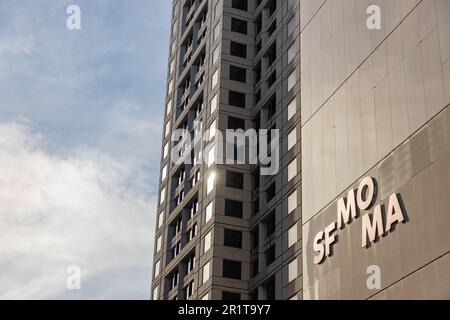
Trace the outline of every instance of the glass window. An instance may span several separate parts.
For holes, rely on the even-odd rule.
[[[212,88],[213,90],[218,83],[219,81],[219,69],[217,69],[214,73],[212,77]]]
[[[295,115],[297,108],[296,99],[294,98],[290,103],[288,106],[288,121]]]
[[[236,261],[226,260],[224,258],[223,263],[223,277],[226,278],[241,280],[241,262]]]
[[[211,230],[204,238],[204,253],[205,253],[211,248],[212,232]]]
[[[298,276],[298,267],[297,258],[290,263],[289,262],[288,269],[288,281],[289,283],[296,279]]]
[[[221,30],[221,24],[220,22],[215,26],[213,36],[213,40],[214,42],[218,40],[220,38]]]
[[[248,0],[232,0],[232,8],[244,11],[247,11],[248,9]]]
[[[242,232],[234,230],[224,229],[224,246],[236,248],[242,249]]]
[[[210,114],[212,115],[214,113],[218,106],[218,94],[216,94],[211,101],[210,108]]]
[[[167,122],[165,128],[165,137],[167,137],[169,135],[170,131],[170,122]]]
[[[297,174],[297,159],[294,159],[288,166],[288,182],[292,180]]]
[[[297,23],[296,21],[296,17],[294,15],[288,23],[288,37],[291,36],[294,31],[295,31]]]
[[[158,285],[155,289],[154,287],[153,294],[153,300],[158,300],[159,287]]]
[[[297,191],[296,189],[293,193],[288,196],[288,214],[292,213],[297,207],[298,206],[297,199]]]
[[[167,104],[166,116],[167,115],[169,115],[170,111],[171,113],[172,107],[172,100],[171,98]]]
[[[296,133],[297,131],[295,127],[288,135],[288,150],[290,150],[296,145],[297,141],[297,135]]]
[[[230,80],[246,83],[246,69],[237,67],[235,66],[230,66],[230,70],[229,68],[230,73],[229,78],[230,76]]]
[[[158,238],[156,242],[156,251],[157,253],[161,250],[162,246],[162,236],[158,237]]]
[[[211,193],[213,191],[215,182],[215,174],[213,171],[209,176],[207,182],[207,194]]]
[[[288,248],[289,248],[295,244],[297,243],[298,239],[298,229],[297,224],[294,224],[288,231]]]
[[[232,292],[222,291],[222,300],[235,301],[241,300],[241,295],[240,293],[236,293]]]
[[[229,91],[229,105],[241,108],[245,108],[246,104],[246,95],[243,93],[237,92],[230,90]]]
[[[247,58],[247,48],[245,44],[238,43],[233,41],[231,41],[230,46],[230,55],[239,57],[243,58]]]
[[[203,284],[207,281],[209,280],[210,276],[210,262],[209,262],[203,266]]]
[[[206,208],[205,221],[205,223],[209,223],[207,222],[212,218],[213,210],[213,201],[211,201]]]
[[[228,187],[238,189],[243,189],[244,178],[242,173],[233,172],[231,171],[227,171],[226,174],[226,187]]]
[[[213,53],[213,64],[216,64],[218,62],[220,55],[220,50],[221,46],[220,45],[216,47]]]
[[[157,277],[159,275],[160,271],[160,261],[157,261],[154,268],[154,277]]]
[[[160,196],[160,204],[164,203],[165,199],[165,189],[164,187],[161,191]]]
[[[166,143],[163,150],[163,159],[165,159],[168,155],[169,148],[169,144],[167,143]]]
[[[297,46],[295,41],[290,47],[288,50],[288,64],[291,63],[297,53]]]
[[[215,150],[215,146],[213,146],[208,153],[208,164],[207,162],[208,167],[212,166],[215,162],[215,155],[216,157]]]
[[[244,34],[247,34],[247,23],[246,21],[235,18],[232,18],[231,21],[231,31]]]
[[[288,92],[292,90],[295,86],[297,81],[296,76],[296,72],[295,70],[289,75],[288,80]]]
[[[165,180],[167,176],[167,165],[165,165],[162,170],[161,177],[161,182]]]
[[[228,216],[238,218],[242,218],[243,216],[243,204],[242,202],[228,199],[225,199],[225,213],[224,211],[225,216]]]

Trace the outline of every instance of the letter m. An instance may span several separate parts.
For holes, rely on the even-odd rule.
[[[347,197],[347,201],[345,201],[345,198],[341,198],[338,200],[337,209],[337,227],[342,229],[345,225],[349,223],[350,219],[350,217],[354,219],[355,218],[357,217],[356,205],[355,196],[355,190],[352,188],[348,193]]]

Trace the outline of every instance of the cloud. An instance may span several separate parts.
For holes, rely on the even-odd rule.
[[[0,57],[4,57],[10,55],[14,56],[20,54],[24,54],[31,55],[33,50],[34,42],[34,38],[32,34],[11,39],[3,39],[0,43]]]
[[[129,163],[91,147],[80,146],[61,154],[51,152],[51,142],[46,136],[32,131],[29,126],[15,122],[0,123],[0,299],[25,299],[68,298],[78,299],[129,298],[148,299],[153,244],[154,198],[145,188],[146,183],[139,178],[143,171],[139,161]],[[67,274],[66,270],[69,265],[78,265],[82,269],[81,291],[69,291],[66,287]],[[138,126],[136,130],[145,130]]]

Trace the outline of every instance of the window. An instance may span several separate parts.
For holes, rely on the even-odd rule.
[[[296,21],[296,17],[294,15],[288,23],[287,31],[288,33],[288,37],[291,36],[294,31],[295,31],[297,23]]]
[[[243,189],[243,174],[235,172],[227,171],[226,174],[226,187],[228,187],[238,189]]]
[[[207,222],[212,218],[213,210],[213,202],[214,201],[210,202],[206,208],[205,221],[205,223],[209,223]]]
[[[213,114],[214,113],[218,106],[218,94],[216,94],[211,101],[210,106],[210,114]]]
[[[292,90],[295,86],[297,81],[296,77],[296,73],[295,70],[289,75],[288,80],[288,92]]]
[[[298,239],[298,235],[297,228],[298,230],[297,224],[294,224],[288,231],[288,248],[289,248],[295,244],[296,244]]]
[[[158,228],[160,228],[163,224],[164,216],[164,212],[161,212],[158,217]]]
[[[207,281],[209,280],[210,276],[210,262],[209,262],[203,266],[203,274],[202,272],[203,278],[203,284]]]
[[[251,276],[254,277],[259,274],[259,260],[257,257],[252,261],[252,265]]]
[[[225,229],[224,232],[224,246],[229,247],[237,248],[241,249],[242,247],[242,232],[234,230]]]
[[[162,246],[162,236],[158,237],[158,238],[156,242],[156,251],[157,253],[161,250]]]
[[[166,115],[169,115],[170,111],[171,113],[172,103],[172,99],[170,99],[167,104],[166,113]]]
[[[165,137],[167,137],[169,135],[170,131],[170,122],[167,122],[166,126],[165,127]]]
[[[207,182],[207,194],[211,193],[214,188],[215,180],[215,174],[213,171],[209,176]]]
[[[238,293],[224,291],[222,293],[222,300],[235,301],[241,300],[241,295],[242,294]]]
[[[290,150],[296,145],[297,141],[297,136],[296,131],[297,131],[295,127],[288,135],[288,150]]]
[[[288,166],[288,182],[292,180],[297,174],[297,159],[294,159]]]
[[[212,233],[211,235],[212,231],[210,231],[204,238],[204,253],[206,253],[211,247]]]
[[[160,204],[163,204],[165,200],[165,189],[164,187],[161,191],[160,196]]]
[[[229,116],[228,119],[228,123],[227,128],[229,129],[236,130],[241,129],[245,131],[245,119],[238,118]]]
[[[241,108],[245,108],[246,104],[246,97],[244,93],[241,93],[229,90],[229,105]]]
[[[214,73],[212,77],[212,83],[211,87],[213,90],[218,83],[219,81],[219,70],[217,69]]]
[[[296,0],[288,0],[288,9],[293,8],[291,7],[295,4]]]
[[[231,41],[230,46],[230,55],[231,55],[243,58],[247,58],[247,48],[245,44],[243,44]]]
[[[251,246],[252,250],[256,250],[258,248],[259,244],[259,228],[257,227],[251,231]]]
[[[220,16],[222,10],[223,2],[222,0],[218,0],[214,8],[214,17],[216,18]]]
[[[226,278],[241,280],[241,262],[236,261],[226,260],[224,258],[223,263],[223,277]]]
[[[208,293],[204,295],[201,299],[202,300],[209,300],[209,293]]]
[[[293,118],[296,112],[297,107],[296,100],[295,98],[289,103],[288,108],[288,121]]]
[[[243,216],[243,204],[242,202],[228,199],[225,199],[225,213],[224,211],[225,216],[233,217],[238,218],[242,218]]]
[[[253,201],[252,214],[254,215],[258,214],[258,213],[260,209],[259,202],[259,198],[257,198]]]
[[[221,23],[219,22],[214,29],[213,38],[213,40],[214,42],[218,40],[220,36],[221,30]]]
[[[273,210],[269,215],[269,218],[265,221],[266,231],[266,237],[269,237],[275,233],[276,224],[275,213]]]
[[[232,0],[232,8],[244,11],[247,11],[248,9],[248,0]]]
[[[165,165],[162,170],[161,177],[161,182],[165,180],[167,176],[167,165]]]
[[[170,64],[169,71],[170,74],[173,73],[173,72],[175,68],[175,59],[173,59]]]
[[[298,266],[297,259],[296,259],[289,263],[288,268],[288,281],[289,283],[296,279],[298,275],[298,271],[297,264]]]
[[[155,278],[159,275],[160,271],[160,261],[157,261],[154,268],[154,276]]]
[[[153,294],[153,300],[158,300],[159,287],[158,285],[155,289],[154,287]]]
[[[208,129],[208,136],[209,134],[208,140],[212,140],[215,137],[216,133],[216,120],[214,120],[211,124],[209,128]]]
[[[163,159],[164,159],[168,156],[169,148],[169,143],[166,143],[163,150]]]
[[[231,20],[231,31],[244,34],[247,34],[247,22],[239,19],[233,18]]]
[[[237,67],[235,66],[230,66],[230,80],[238,81],[239,82],[246,83],[246,69]]]
[[[170,95],[172,93],[174,85],[174,81],[175,80],[171,79],[168,86],[168,94]]]
[[[297,47],[295,41],[290,47],[288,50],[288,55],[287,53],[288,60],[288,64],[294,59],[296,54],[297,54]]]
[[[185,287],[184,291],[185,295],[186,298],[190,298],[193,294],[194,288],[194,281],[192,281]]]
[[[271,264],[275,261],[275,245],[274,245],[267,249],[265,253],[266,259],[266,265],[269,266]]]
[[[272,183],[266,191],[266,196],[267,202],[271,201],[274,198],[276,194],[276,182]]]
[[[215,162],[215,155],[216,157],[215,151],[215,147],[213,146],[208,153],[208,159],[207,163],[208,167],[212,166]]]
[[[295,190],[292,194],[288,196],[288,214],[292,213],[297,207],[297,190]]]
[[[216,47],[213,53],[213,64],[217,63],[219,59],[220,54],[220,50],[221,46],[220,45]]]
[[[272,95],[272,96],[269,100],[265,105],[264,107],[267,111],[267,119],[271,119],[276,113],[276,93]]]
[[[195,254],[191,254],[188,258],[186,262],[187,268],[187,274],[191,273],[195,267],[196,263]]]

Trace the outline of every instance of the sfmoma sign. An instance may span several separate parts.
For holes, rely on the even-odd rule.
[[[314,264],[321,264],[328,257],[332,255],[331,246],[337,242],[336,234],[339,229],[344,229],[345,226],[350,224],[358,218],[362,218],[362,236],[361,243],[362,247],[367,248],[378,239],[391,233],[394,229],[395,223],[406,223],[406,213],[401,205],[401,200],[396,192],[391,194],[387,200],[387,206],[380,204],[375,204],[377,196],[377,184],[375,179],[371,177],[365,177],[361,181],[357,190],[353,188],[349,191],[346,198],[340,198],[337,203],[337,220],[315,235],[313,242],[313,249],[315,253],[314,260]],[[370,211],[362,216],[359,214],[364,211]]]

